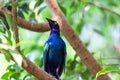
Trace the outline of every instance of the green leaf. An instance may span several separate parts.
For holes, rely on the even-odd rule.
[[[10,3],[4,7],[8,8],[7,9],[11,11],[12,9],[11,3]]]
[[[23,5],[18,8],[22,9],[24,12],[28,13],[29,11],[29,4],[28,3],[24,3]]]
[[[66,16],[67,12],[66,8],[65,8],[61,5],[59,5],[61,9]]]
[[[89,0],[81,0],[82,4],[85,5],[86,5]]]
[[[2,17],[0,17],[0,27],[1,27],[6,30],[9,30],[9,26],[7,22],[5,21],[7,20]]]
[[[23,71],[21,67],[17,64],[12,64],[14,65],[9,65],[6,70],[8,71],[2,76],[2,79],[9,80],[11,80],[11,78],[14,80],[22,80],[20,78],[22,70]]]
[[[4,27],[0,25],[0,31],[1,33],[5,33],[5,29],[3,28]]]
[[[18,6],[22,6],[26,3],[28,3],[28,1],[26,0],[21,0],[17,2]]]
[[[4,25],[5,23],[5,29],[8,30],[10,29],[9,25],[5,19]]]
[[[80,34],[82,30],[85,23],[84,19],[81,19],[79,23],[76,28],[77,33]]]
[[[34,8],[38,7],[43,1],[44,0],[37,0],[35,4]]]
[[[13,65],[8,65],[10,66],[7,66],[6,70],[10,70],[12,66]]]
[[[14,24],[13,21],[12,16],[6,13],[5,14],[5,15],[7,22],[11,29],[12,31],[13,29]]]
[[[100,30],[96,29],[94,29],[95,32],[102,36],[104,36],[104,32]]]
[[[9,63],[11,58],[11,57],[9,53],[9,51],[5,50],[3,50],[2,53],[4,53],[5,58]]]
[[[20,72],[17,72],[17,71],[13,73],[11,77],[18,80],[20,76]]]
[[[8,52],[10,56],[12,56],[16,63],[20,65],[21,67],[22,63],[23,59],[22,60],[22,55],[18,54],[20,53],[16,51],[14,47],[8,45],[2,44],[0,44],[0,50]]]
[[[39,10],[37,14],[38,14],[43,11],[46,7],[47,6],[42,6],[44,7],[39,8]]]
[[[22,10],[20,8],[18,11],[18,16],[22,17],[20,18],[25,18]]]
[[[1,79],[8,80],[9,80],[10,73],[8,72],[4,74],[1,78]]]
[[[0,32],[0,34],[2,34],[2,35],[7,41],[8,45],[12,45],[12,42],[10,38],[6,36],[6,35]]]
[[[18,2],[12,2],[13,7],[14,6],[18,6]]]
[[[30,18],[34,18],[35,17],[35,13],[33,11],[30,15]]]
[[[12,67],[17,70],[20,71],[21,71],[21,67],[17,64],[13,64]]]
[[[2,39],[0,37],[0,43],[2,43]]]
[[[25,45],[35,45],[37,44],[33,41],[20,41],[20,42],[16,44],[16,48],[17,47]]]
[[[96,74],[96,78],[97,78],[102,75],[106,74],[110,72],[115,72],[119,73],[120,71],[120,69],[117,67],[109,67],[105,68],[100,71]]]
[[[4,36],[6,39],[9,45],[12,45],[12,43],[11,39],[4,35]]]

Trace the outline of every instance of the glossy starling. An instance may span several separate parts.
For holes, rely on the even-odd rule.
[[[45,71],[58,79],[60,79],[60,77],[65,67],[66,53],[67,55],[66,51],[66,47],[65,43],[60,37],[60,31],[59,26],[57,22],[47,18],[47,20],[49,24],[51,31],[50,35],[44,46],[44,52],[43,57],[44,65],[44,69]]]

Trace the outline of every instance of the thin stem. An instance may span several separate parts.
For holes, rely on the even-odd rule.
[[[16,10],[17,12],[16,6],[12,6],[12,13],[14,24],[14,31],[16,44],[19,43],[19,36],[17,24],[17,15]],[[20,46],[18,46],[17,45],[16,50],[21,53],[20,48]],[[17,0],[13,0],[13,3],[17,2],[15,1]]]
[[[120,17],[120,14],[116,12],[111,9],[107,8],[102,5],[96,3],[90,2],[87,3],[94,6],[95,6],[103,10],[107,11],[116,15]]]
[[[117,54],[120,54],[120,47],[116,44],[114,44],[114,46],[115,50],[119,53]]]

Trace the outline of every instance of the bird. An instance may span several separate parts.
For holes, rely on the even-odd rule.
[[[56,21],[46,18],[49,24],[51,32],[50,31],[50,35],[47,41],[45,42],[44,47],[43,56],[44,70],[45,71],[59,80],[60,80],[60,77],[63,71],[65,71],[65,67],[66,53],[67,55],[66,49],[66,45],[62,38],[60,36],[60,31],[59,26],[57,22],[58,21]]]

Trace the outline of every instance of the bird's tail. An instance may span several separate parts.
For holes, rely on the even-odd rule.
[[[53,73],[49,73],[56,78],[56,79],[61,80],[58,74],[55,73],[57,72],[51,72]]]

